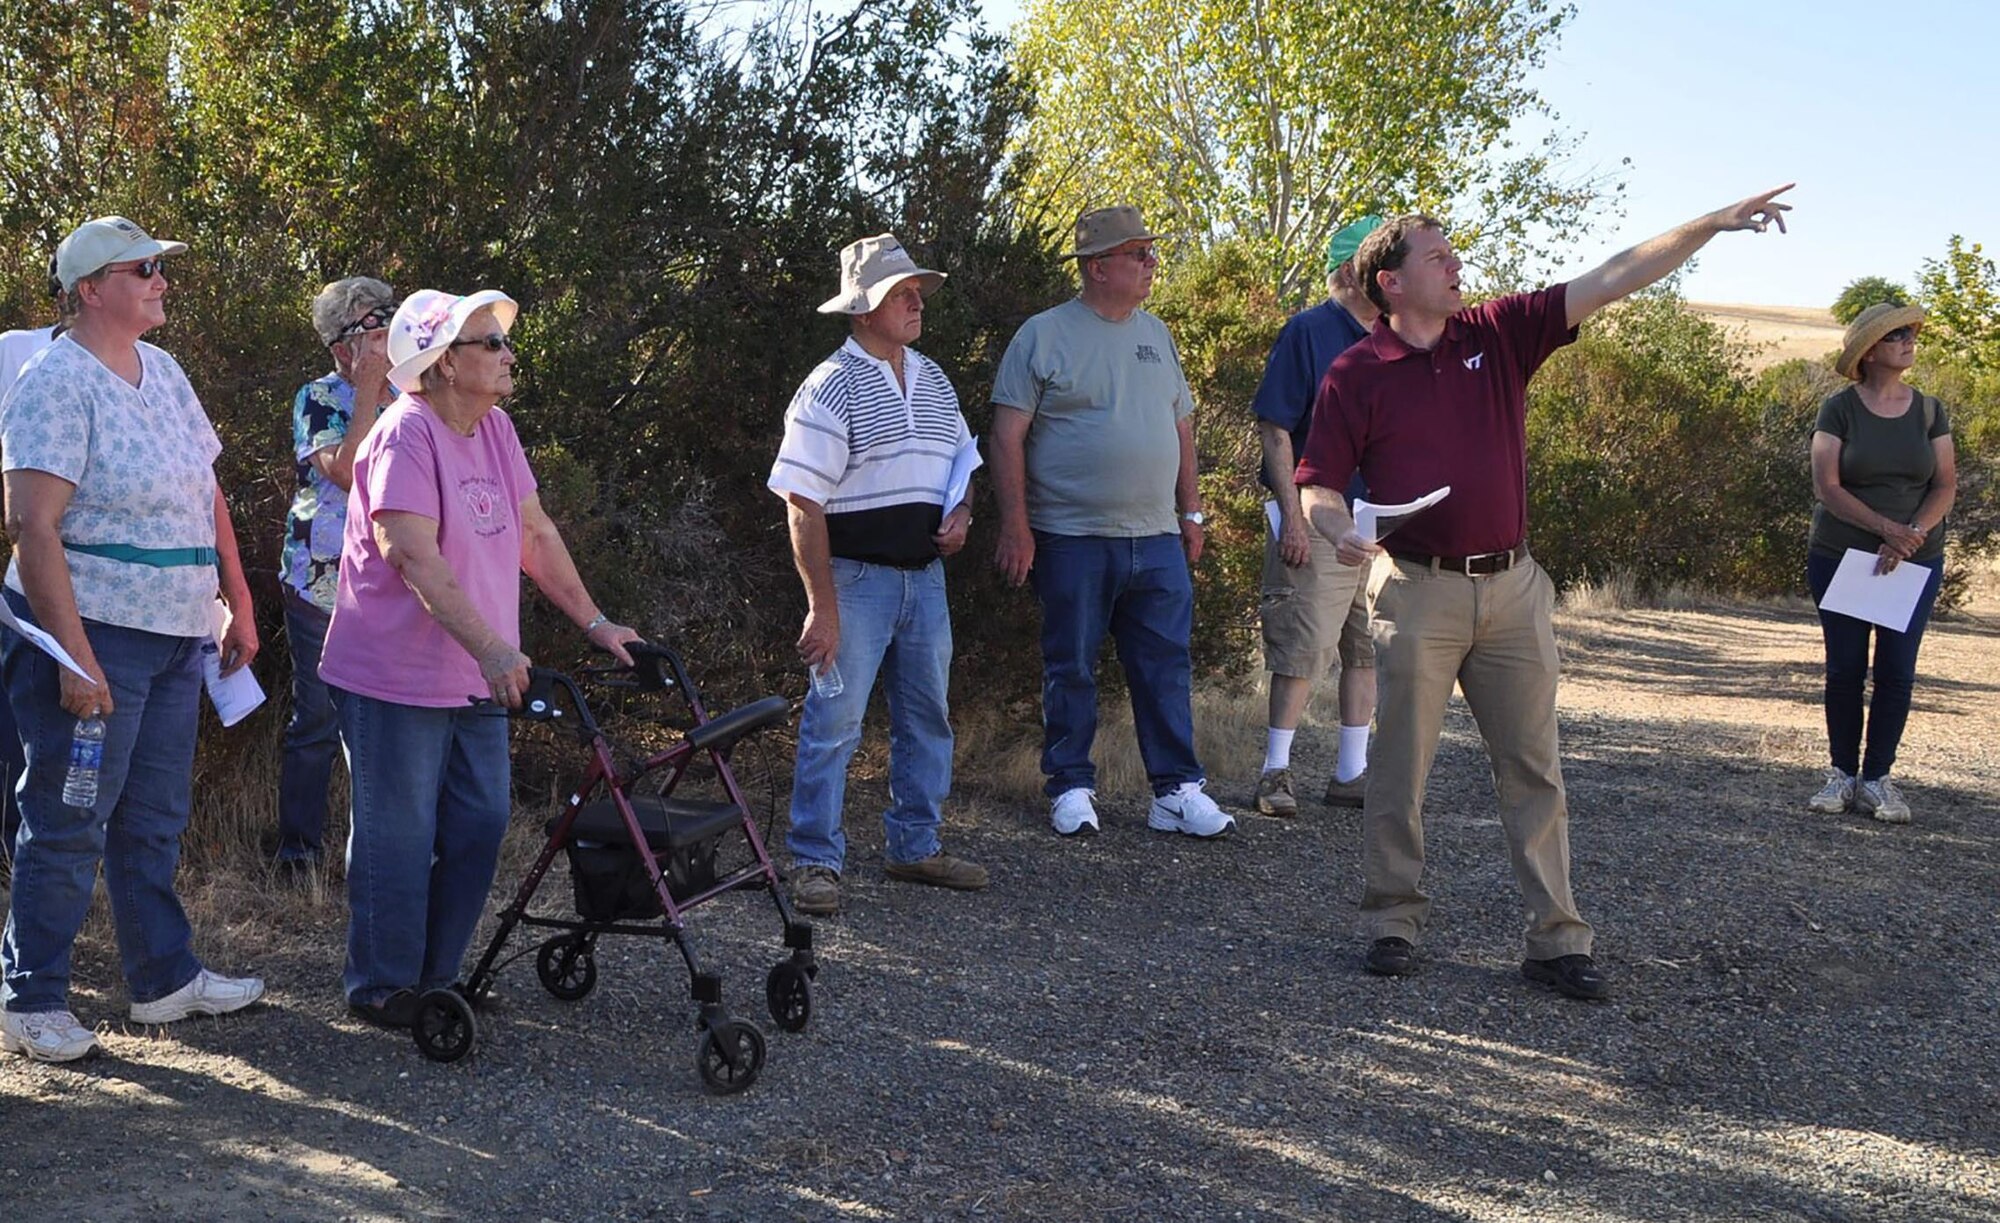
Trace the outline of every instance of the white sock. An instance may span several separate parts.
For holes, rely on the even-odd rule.
[[[1339,733],[1336,780],[1343,783],[1353,781],[1366,771],[1370,728],[1368,724],[1349,726],[1342,724]]]
[[[1282,729],[1270,726],[1267,730],[1267,745],[1263,771],[1268,772],[1274,769],[1288,768],[1290,753],[1296,729]]]

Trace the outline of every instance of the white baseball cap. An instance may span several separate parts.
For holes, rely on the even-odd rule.
[[[57,249],[55,274],[65,292],[73,291],[78,281],[113,263],[184,253],[188,248],[184,243],[154,239],[135,223],[121,216],[105,216],[84,223],[64,238]]]
[[[433,289],[422,289],[403,300],[390,323],[387,345],[391,368],[388,379],[400,391],[411,394],[420,390],[422,372],[441,358],[458,335],[466,320],[479,309],[490,306],[504,333],[510,331],[519,309],[517,302],[498,290],[480,290],[464,297]]]

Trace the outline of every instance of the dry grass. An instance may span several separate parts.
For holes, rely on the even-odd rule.
[[[1708,303],[1689,303],[1688,308],[1708,321],[1721,326],[1744,346],[1746,361],[1753,372],[1793,359],[1821,360],[1840,349],[1843,330],[1825,309]]]

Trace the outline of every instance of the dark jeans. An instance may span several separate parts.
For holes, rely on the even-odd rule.
[[[278,860],[318,860],[323,854],[322,836],[328,807],[328,791],[335,760],[340,751],[339,722],[325,685],[318,678],[317,671],[330,615],[289,587],[284,590],[285,623],[292,664],[292,708],[283,743],[278,810]]]
[[[1941,558],[1903,563],[1920,565],[1932,571],[1906,631],[1900,633],[1840,613],[1819,611],[1827,658],[1824,700],[1832,766],[1870,781],[1890,774],[1910,708],[1917,653],[1939,589],[1943,562]],[[1839,565],[1840,557],[1810,553],[1806,570],[1815,604],[1823,598]],[[1865,758],[1861,753],[1863,737],[1863,692],[1869,673],[1869,638],[1874,636],[1873,693],[1867,709]]]
[[[1041,640],[1044,659],[1044,749],[1041,762],[1049,796],[1096,784],[1090,754],[1097,725],[1096,660],[1106,632],[1111,634],[1129,686],[1137,740],[1155,796],[1204,777],[1193,743],[1190,641],[1193,605],[1191,582],[1179,535],[1125,538],[1063,536],[1037,532],[1032,582],[1044,610]]]

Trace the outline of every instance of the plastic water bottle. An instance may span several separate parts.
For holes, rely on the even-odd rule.
[[[70,806],[88,809],[94,806],[97,799],[107,725],[101,718],[91,717],[77,720],[71,746],[70,761],[62,795],[63,802]]]
[[[844,690],[844,683],[834,660],[829,659],[825,663],[810,669],[813,690],[820,699],[830,700],[841,695]]]

